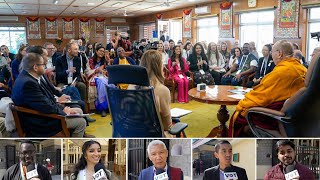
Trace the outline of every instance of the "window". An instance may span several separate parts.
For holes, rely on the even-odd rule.
[[[0,46],[3,45],[7,45],[9,49],[9,51],[15,54],[17,54],[20,46],[22,44],[26,44],[26,32],[25,27],[0,27]]]
[[[182,20],[172,20],[168,21],[170,22],[169,28],[170,30],[169,37],[175,41],[175,45],[179,40],[182,40]]]
[[[213,42],[217,43],[218,42],[219,32],[218,21],[218,17],[212,17],[210,18],[205,18],[197,20],[197,42],[206,41],[208,45],[208,43]]]
[[[243,43],[248,43],[251,41],[255,42],[257,51],[258,51],[260,57],[261,55],[262,57],[262,47],[266,44],[267,44],[273,43],[273,39],[274,17],[274,11],[261,11],[259,12],[253,12],[240,14],[240,44],[242,47]]]
[[[311,37],[311,33],[314,32],[320,32],[320,18],[319,16],[320,12],[320,8],[318,7],[316,8],[311,8],[309,12],[308,26],[307,43],[307,55],[306,59],[310,62],[311,58],[310,56],[312,53],[315,47],[319,46],[318,41],[317,39],[312,39]]]

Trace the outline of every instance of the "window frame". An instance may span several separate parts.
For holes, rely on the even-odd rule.
[[[197,18],[196,20],[197,28],[196,26],[197,37],[197,41],[195,42],[201,42],[199,36],[200,33],[199,32],[200,29],[204,28],[208,29],[213,28],[211,29],[216,28],[217,32],[218,32],[217,37],[217,42],[214,43],[218,43],[219,37],[219,17],[217,16],[210,16],[212,17],[207,17]],[[210,25],[203,26],[199,26],[200,23],[198,22],[201,20],[206,20],[207,18],[207,20],[211,19],[215,21],[214,24],[215,25],[212,25],[208,23]],[[212,41],[210,39],[210,42],[205,42],[208,44],[211,42],[214,42],[214,40]]]
[[[260,58],[262,55],[262,47],[266,44],[258,44],[259,42],[259,26],[268,26],[272,27],[272,40],[268,43],[273,43],[274,35],[274,28],[275,30],[274,23],[275,14],[274,10],[258,10],[260,11],[244,12],[239,14],[239,45],[242,46],[243,44],[244,43],[248,43],[250,42],[243,42],[244,40],[242,36],[241,36],[243,28],[249,26],[255,26],[257,30],[257,35],[253,41],[255,42],[257,52],[258,52]],[[242,20],[241,16],[245,14],[249,14],[251,13],[256,13],[255,17],[257,17],[257,20],[254,22],[243,22],[240,20]],[[260,22],[259,19],[259,14],[257,13],[268,13],[268,12],[273,15],[273,20],[271,21],[266,21]]]
[[[317,19],[311,19],[311,13],[312,9],[319,9],[320,12],[320,6],[316,7],[314,7],[308,8],[308,12],[307,15],[308,13],[307,22],[307,29],[306,46],[306,59],[309,63],[311,61],[311,57],[310,55],[312,54],[313,50],[310,49],[310,44],[311,36],[310,25],[313,24],[319,23],[320,25],[320,17]],[[320,32],[320,30],[318,31],[315,32]],[[320,44],[320,42],[316,43],[319,44]]]

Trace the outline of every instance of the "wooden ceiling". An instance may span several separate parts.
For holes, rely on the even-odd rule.
[[[145,15],[175,9],[198,5],[200,3],[213,2],[217,2],[222,0],[57,0],[57,4],[55,4],[55,0],[0,0],[0,15],[15,15],[38,16],[68,17],[121,17],[128,16],[132,17]]]

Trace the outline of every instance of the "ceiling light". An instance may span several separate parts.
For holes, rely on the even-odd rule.
[[[123,3],[119,2],[118,2],[113,4],[112,3],[111,7],[114,7],[119,5]]]
[[[54,0],[53,2],[56,6],[59,2],[59,0]]]
[[[87,5],[95,5],[95,3],[87,3]]]

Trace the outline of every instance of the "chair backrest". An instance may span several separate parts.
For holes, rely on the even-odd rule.
[[[153,87],[150,87],[150,84],[147,72],[145,68],[131,65],[113,65],[106,68],[109,74],[109,83],[106,88],[109,108],[112,119],[113,137],[163,137],[163,127],[161,119],[156,107],[154,91]],[[139,89],[125,90],[120,89],[114,85],[119,83],[136,84],[144,87]]]
[[[312,60],[309,67],[308,68],[305,78],[305,87],[304,87],[299,90],[292,96],[286,101],[281,110],[282,112],[286,112],[297,100],[298,99],[304,94],[308,87],[310,83],[312,77],[314,73],[317,69],[316,64],[317,64],[319,60],[318,56],[313,58],[312,59]]]
[[[319,109],[320,101],[320,63],[318,58],[313,63],[313,67],[309,66],[309,68],[312,68],[312,72],[310,76],[310,80],[307,87],[306,87],[304,92],[288,107],[285,113],[293,120],[294,136],[307,136],[311,137],[320,136],[320,132],[318,128],[320,124],[320,113]]]
[[[109,84],[107,87],[107,95],[110,113],[112,118],[113,133],[113,137],[163,137],[163,129],[160,116],[156,108],[154,92],[153,88],[149,87],[145,89],[133,90],[122,90],[114,86]]]
[[[123,83],[130,84],[134,84],[142,86],[150,86],[150,83],[149,78],[147,73],[146,68],[140,66],[132,65],[114,65],[110,66],[107,66],[107,71],[109,76],[108,83],[111,84],[118,84]]]

